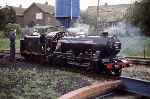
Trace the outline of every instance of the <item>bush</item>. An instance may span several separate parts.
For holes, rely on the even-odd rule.
[[[13,30],[16,30],[16,36],[19,38],[21,35],[21,26],[18,24],[12,24],[10,23],[6,25],[4,32],[5,37],[8,37],[9,36],[9,32]]]
[[[6,37],[4,33],[4,31],[0,31],[0,38],[5,38]]]
[[[150,25],[150,13],[149,15],[150,11],[150,4],[149,0],[142,0],[139,2],[134,2],[136,3],[131,6],[133,7],[131,7],[127,10],[127,14],[125,16],[126,20],[131,23],[137,26],[137,27],[141,27],[140,28],[145,35],[150,36],[150,27],[149,29]]]

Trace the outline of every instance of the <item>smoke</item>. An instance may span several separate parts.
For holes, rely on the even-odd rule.
[[[111,25],[113,26],[111,26],[106,28],[103,30],[109,32],[109,34],[114,35],[116,35],[120,37],[129,37],[138,36],[142,36],[142,34],[139,28],[131,24],[124,21],[120,22],[117,23]]]
[[[117,55],[122,56],[144,56],[144,51],[145,47],[147,47],[146,50],[146,55],[147,53],[150,57],[150,53],[149,51],[150,47],[150,43],[146,43],[150,41],[150,39],[147,37],[145,37],[138,27],[135,26],[129,23],[127,23],[124,21],[120,22],[119,22],[111,26],[105,28],[104,31],[110,32],[108,33],[111,35],[116,35],[118,37],[122,44],[122,48],[119,54]],[[71,32],[76,33],[78,35],[91,35],[92,33],[92,36],[95,32],[92,31],[94,30],[90,27],[91,26],[86,24],[80,23],[76,23],[72,26],[74,27],[69,28],[68,31]]]
[[[80,23],[76,23],[72,26],[74,27],[69,28],[67,31],[74,33],[76,33],[78,35],[88,35],[88,34],[90,30],[90,26],[86,24]]]
[[[123,22],[119,22],[111,26],[104,29],[105,31],[109,32],[110,35],[116,35],[118,37],[122,44],[122,49],[120,53],[119,52],[119,56],[144,56],[145,38],[146,39],[142,34],[142,33],[139,28],[130,24],[125,22],[126,21],[121,21]]]

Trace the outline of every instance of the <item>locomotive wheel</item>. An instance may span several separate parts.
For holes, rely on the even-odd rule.
[[[101,73],[101,70],[99,66],[95,66],[95,69],[96,73]]]
[[[120,76],[121,74],[121,69],[117,69],[113,71],[115,72],[114,76]]]
[[[57,56],[53,55],[51,57],[50,55],[49,61],[50,65],[58,66],[62,66],[61,67],[66,65],[66,63],[65,58],[64,60],[61,56]]]
[[[54,58],[53,55],[49,55],[48,58],[48,62],[50,65],[54,65],[53,64],[54,59],[52,58]]]
[[[97,61],[92,61],[91,63],[91,67],[93,67],[89,69],[93,69],[96,73],[101,73],[101,67],[100,69],[101,65],[100,63],[99,65]]]
[[[31,55],[25,54],[22,56],[26,59],[24,60],[31,61]]]
[[[113,76],[120,76],[121,74],[121,70],[119,69],[113,70],[111,71],[107,69],[108,70],[105,70],[108,75]]]

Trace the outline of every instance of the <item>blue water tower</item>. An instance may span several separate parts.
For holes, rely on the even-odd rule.
[[[59,22],[66,28],[69,28],[73,23],[77,21],[77,20],[80,16],[80,0],[56,0],[56,17]]]

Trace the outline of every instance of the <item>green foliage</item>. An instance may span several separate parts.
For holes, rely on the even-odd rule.
[[[6,23],[5,22],[6,18],[5,20],[5,16],[2,10],[0,10],[0,30],[4,30],[2,29],[4,28]]]
[[[144,49],[145,51],[145,55],[146,57],[150,57],[150,37],[144,37],[139,39],[135,37],[129,38],[124,37],[119,39],[124,39],[124,41],[121,41],[123,42],[121,43],[126,45],[125,48],[123,47],[120,53],[119,54],[119,55],[124,56],[135,56],[144,57]],[[129,40],[130,40],[130,42],[126,41]]]
[[[56,68],[36,68],[41,65],[27,63],[25,66],[24,62],[22,65],[24,64],[24,66],[22,66],[19,63],[16,67],[10,68],[8,67],[4,68],[0,68],[0,87],[1,85],[3,89],[0,89],[0,99],[58,99],[56,98],[70,91],[72,91],[88,85],[92,83],[92,79],[94,83],[96,81],[90,77],[87,77],[82,75],[78,73],[70,72],[64,70],[60,70]],[[4,98],[10,96],[16,98]],[[27,65],[30,68],[23,68]]]
[[[0,31],[0,39],[3,38],[5,38],[6,37],[4,31]]]
[[[4,31],[2,32],[0,32],[0,33],[4,33],[8,32],[8,29],[10,25],[8,24],[12,24],[16,22],[16,13],[14,9],[12,8],[14,7],[7,6],[5,7],[0,9],[0,31]],[[7,36],[7,34],[0,34],[2,37],[5,36]]]
[[[90,25],[90,27],[91,29],[89,30],[93,30],[89,32],[93,32],[96,31],[96,27],[97,23],[96,16],[92,15],[88,15],[87,11],[82,11],[81,14],[81,19],[84,24],[86,24]]]
[[[3,14],[4,12],[5,18],[5,22],[6,24],[11,23],[15,23],[16,21],[16,13],[14,9],[12,8],[14,7],[7,6],[6,7],[2,9]]]
[[[81,14],[81,21],[82,19],[83,23],[88,24],[91,26],[92,26],[96,27],[96,16],[91,15],[87,15],[89,14],[85,11],[82,11]]]
[[[10,44],[8,43],[10,43],[8,39],[4,38],[0,38],[0,51],[5,49],[9,49]],[[16,39],[16,49],[19,49],[20,47],[20,40],[18,39]]]
[[[7,6],[1,9],[0,10],[0,18],[1,16],[0,21],[0,30],[4,30],[5,26],[9,23],[15,23],[16,21],[16,14],[15,10],[11,7],[9,6]]]
[[[16,30],[16,33],[17,37],[20,37],[21,33],[21,29],[20,25],[16,24],[12,24],[10,23],[6,25],[5,28],[4,33],[5,31],[5,36],[8,37],[10,31],[15,30]]]
[[[149,29],[150,25],[150,13],[149,15],[150,11],[150,1],[148,0],[143,0],[140,2],[135,2],[135,4],[131,6],[128,10],[126,15],[125,16],[126,20],[131,23],[139,27],[140,27],[140,28],[144,33],[146,35],[150,36],[150,27]]]

